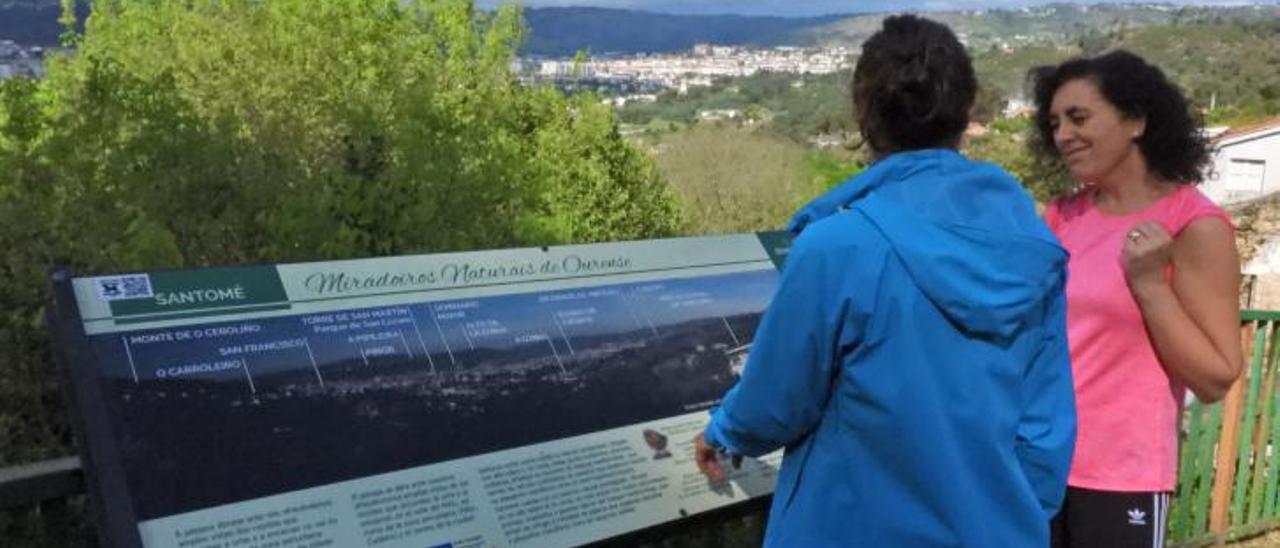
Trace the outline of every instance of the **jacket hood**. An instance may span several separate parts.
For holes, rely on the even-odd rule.
[[[1068,255],[1038,217],[1027,194],[1007,172],[992,164],[971,161],[951,149],[933,149],[892,154],[799,210],[787,228],[797,235],[807,226],[842,211],[865,216],[893,248],[914,283],[947,318],[968,333],[985,336],[1011,337],[1027,324],[1042,322],[1048,294],[1065,282],[1065,268]]]

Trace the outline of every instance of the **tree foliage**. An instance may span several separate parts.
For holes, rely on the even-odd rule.
[[[650,158],[620,137],[612,111],[591,96],[571,97],[519,84],[508,69],[522,37],[522,22],[515,6],[480,14],[469,0],[334,0],[322,2],[303,0],[98,0],[82,34],[74,33],[75,53],[51,60],[44,80],[13,79],[0,83],[0,243],[8,254],[0,278],[0,436],[12,441],[0,447],[0,465],[66,453],[70,444],[40,314],[49,298],[44,273],[50,265],[65,262],[83,273],[351,257],[664,236],[678,232],[682,221],[676,204]]]
[[[853,121],[848,90],[848,73],[806,75],[772,72],[761,72],[750,76],[733,78],[725,77],[717,79],[710,87],[691,87],[684,96],[671,92],[662,95],[653,103],[630,103],[618,111],[622,122],[646,126],[656,120],[670,120],[684,125],[696,122],[700,111],[723,109],[739,110],[745,113],[750,109],[760,109],[771,114],[763,124],[764,129],[802,142],[815,135],[847,135],[857,132]]]
[[[656,155],[659,168],[675,190],[690,218],[689,231],[699,234],[711,234],[782,229],[796,209],[812,198],[850,176],[862,166],[853,159],[810,150],[783,137],[767,132],[755,131],[730,124],[701,124],[689,130],[667,136],[656,145]]]
[[[971,158],[995,163],[1005,168],[1026,187],[1037,202],[1046,203],[1054,198],[1067,194],[1075,188],[1075,183],[1060,160],[1033,153],[1027,145],[1034,129],[1029,116],[1019,116],[1012,118],[1002,118],[991,124],[986,134],[967,138],[963,151]]]

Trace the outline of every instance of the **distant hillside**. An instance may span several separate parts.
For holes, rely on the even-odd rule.
[[[1129,49],[1159,65],[1187,93],[1197,109],[1207,110],[1212,102],[1216,108],[1206,116],[1211,125],[1230,125],[1280,115],[1280,48],[1280,18],[1270,21],[1222,23],[1207,22],[1154,25],[1089,39],[1089,46],[1103,48],[1119,47]],[[651,129],[658,134],[666,128],[696,124],[699,111],[722,109],[746,110],[756,107],[770,113],[762,127],[802,142],[815,135],[845,133],[853,130],[847,106],[848,74],[804,76],[790,74],[762,73],[747,77],[721,79],[708,88],[691,88],[687,94],[666,93],[653,103],[630,103],[618,111],[621,121],[634,127]],[[985,118],[999,113],[1006,99],[1023,96],[1027,71],[1033,67],[1055,63],[1084,52],[1080,43],[1063,45],[1047,44],[976,51],[973,56],[977,74],[984,90],[979,99],[979,114]]]
[[[879,27],[883,14],[804,18],[758,17],[726,15],[686,16],[611,9],[569,7],[526,9],[524,15],[529,32],[521,53],[528,55],[569,56],[587,48],[594,54],[682,51],[701,41],[729,45],[781,46],[834,45],[857,46]],[[1242,23],[1280,20],[1280,5],[1223,7],[1174,6],[1159,4],[1103,4],[1097,5],[1055,4],[1026,9],[958,12],[929,12],[927,16],[949,24],[975,52],[1004,47],[1041,46],[1086,46],[1105,43],[1145,27],[1202,23]],[[59,12],[59,0],[0,0],[0,38],[32,45],[56,46],[60,30],[56,22]],[[86,1],[80,0],[81,10],[87,12]]]
[[[801,31],[835,23],[846,16],[832,16],[809,18],[758,17],[727,15],[685,16],[600,8],[542,8],[526,10],[524,14],[530,33],[521,53],[533,55],[569,56],[580,50],[587,49],[596,54],[617,53],[665,52],[685,50],[697,43],[708,42],[724,45],[780,45]]]
[[[1280,28],[1280,19],[1243,24],[1219,23],[1155,27],[1117,38],[1113,45],[1139,52],[1166,70],[1199,106],[1206,107],[1212,102],[1218,107],[1209,117],[1209,122],[1228,125],[1280,114]]]
[[[1086,37],[1120,34],[1153,25],[1181,25],[1193,23],[1219,23],[1263,21],[1280,19],[1280,6],[1205,7],[1189,6],[1178,7],[1161,4],[1102,4],[1098,5],[1053,4],[1044,6],[1014,10],[1001,10],[928,13],[928,17],[947,23],[973,50],[983,50],[1004,45],[1013,46],[1032,44],[1077,44]],[[859,44],[877,30],[884,15],[866,15],[850,17],[819,27],[800,30],[787,38],[798,44]]]
[[[584,48],[595,54],[681,51],[699,42],[733,45],[857,46],[878,29],[885,14],[841,15],[812,18],[751,17],[737,16],[682,16],[623,10],[588,8],[546,8],[525,10],[530,35],[522,53],[540,55],[568,56]],[[1072,45],[1126,33],[1150,26],[1201,23],[1230,23],[1280,20],[1280,6],[1199,7],[1158,4],[1102,4],[1098,5],[1056,4],[1024,9],[957,12],[929,12],[927,16],[950,25],[973,50],[1032,45]]]
[[[1023,95],[1027,68],[1057,62],[1069,56],[1093,53],[1112,48],[1125,48],[1143,56],[1164,70],[1199,107],[1206,108],[1212,103],[1218,107],[1210,117],[1212,123],[1222,123],[1280,113],[1280,48],[1280,10],[1275,10],[1271,17],[1246,20],[1212,17],[1195,21],[1112,29],[1079,35],[1060,43],[1042,43],[1005,50],[985,49],[975,52],[974,60],[984,85],[1001,96],[1012,97]]]

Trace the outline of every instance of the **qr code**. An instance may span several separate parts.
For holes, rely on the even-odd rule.
[[[144,274],[124,276],[99,278],[95,279],[99,296],[103,300],[107,301],[144,298],[151,298],[153,294],[149,276]]]

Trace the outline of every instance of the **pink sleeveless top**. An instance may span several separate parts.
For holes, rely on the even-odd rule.
[[[1140,213],[1118,216],[1105,215],[1094,206],[1095,189],[1088,188],[1072,196],[1054,201],[1045,212],[1045,221],[1071,255],[1068,264],[1067,305],[1068,336],[1077,402],[1078,436],[1068,484],[1075,487],[1113,491],[1171,491],[1175,488],[1178,462],[1178,431],[1186,388],[1166,374],[1149,339],[1137,303],[1129,291],[1121,265],[1122,244],[1129,229],[1146,220],[1158,221],[1175,238],[1192,220],[1206,216],[1221,218],[1231,226],[1230,217],[1191,185],[1182,185]]]

